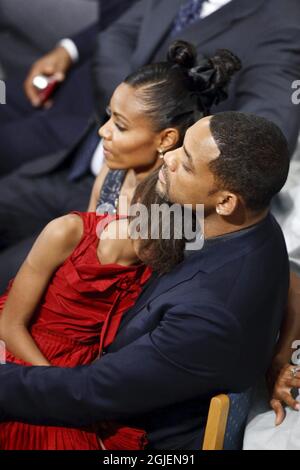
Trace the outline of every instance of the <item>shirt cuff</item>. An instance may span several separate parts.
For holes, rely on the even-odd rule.
[[[79,53],[77,48],[75,44],[71,39],[66,38],[59,41],[58,45],[62,47],[67,51],[71,58],[73,62],[74,63],[78,62],[79,58]]]

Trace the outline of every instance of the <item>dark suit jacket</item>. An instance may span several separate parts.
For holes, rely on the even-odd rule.
[[[295,148],[300,122],[300,106],[293,105],[291,101],[291,83],[300,77],[300,2],[296,0],[233,0],[216,12],[182,32],[179,37],[195,44],[200,53],[211,55],[219,48],[228,48],[238,55],[243,63],[243,70],[236,75],[230,88],[230,98],[214,111],[233,110],[256,113],[272,120],[282,128],[289,142],[291,151]],[[179,8],[187,0],[142,0],[124,15],[108,29],[98,37],[98,52],[94,68],[94,72],[98,93],[98,104],[102,112],[116,86],[132,71],[147,63],[159,60],[165,60],[168,45],[172,42],[169,33]]]
[[[288,287],[288,261],[281,230],[271,215],[263,221],[249,230],[238,232],[188,256],[186,260],[169,274],[150,282],[136,304],[124,317],[118,334],[113,344],[101,359],[89,366],[68,369],[36,367],[26,368],[14,365],[0,366],[0,409],[2,418],[34,423],[69,426],[89,425],[104,420],[113,420],[147,430],[150,448],[165,449],[199,449],[210,398],[218,392],[241,391],[251,386],[266,369],[270,360],[287,297]]]
[[[99,0],[99,20],[71,38],[76,45],[79,53],[80,61],[83,61],[91,58],[95,48],[97,35],[99,31],[103,31],[119,18],[123,13],[135,4],[138,0],[111,0],[107,1]]]
[[[291,100],[292,82],[300,77],[300,25],[298,19],[300,15],[300,4],[298,0],[241,0],[233,0],[218,11],[190,27],[180,35],[180,38],[193,42],[200,53],[211,55],[220,47],[228,48],[237,54],[243,61],[243,69],[235,76],[229,89],[229,99],[211,111],[235,110],[254,113],[269,118],[281,127],[288,139],[291,151],[295,148],[300,122],[300,106],[293,105]],[[93,74],[96,88],[98,112],[100,121],[104,118],[103,113],[116,86],[130,73],[148,62],[165,59],[168,46],[172,40],[168,35],[180,6],[186,0],[139,0],[136,4],[98,36],[98,48],[93,67]],[[44,174],[60,166],[67,158],[72,159],[72,151],[61,151],[49,157],[40,159],[24,167],[25,174]],[[61,119],[56,119],[56,131],[63,135],[70,126],[70,122],[66,122],[62,125]]]
[[[80,60],[70,72],[67,79],[57,90],[53,107],[49,110],[33,108],[24,93],[23,86],[25,75],[16,77],[7,83],[7,106],[0,106],[0,129],[1,151],[0,176],[11,172],[28,162],[50,155],[60,149],[65,150],[58,159],[56,154],[52,157],[59,162],[64,161],[70,148],[81,134],[95,108],[95,103],[91,78],[91,60],[95,47],[98,30],[103,31],[111,25],[126,10],[134,5],[137,0],[99,0],[100,13],[98,22],[95,16],[95,24],[73,37],[79,51]],[[47,167],[48,158],[42,166],[45,174],[51,170]]]

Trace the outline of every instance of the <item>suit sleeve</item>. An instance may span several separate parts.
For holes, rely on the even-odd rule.
[[[37,424],[71,426],[89,425],[104,420],[121,420],[193,398],[217,389],[232,389],[241,378],[237,372],[236,363],[241,346],[238,326],[227,311],[216,306],[196,306],[190,305],[188,309],[178,306],[174,307],[165,314],[163,321],[151,332],[116,352],[107,354],[91,365],[72,369],[48,367],[25,367],[13,365],[4,365],[0,367],[0,400],[1,418]]]
[[[295,27],[291,28],[282,28],[275,31],[267,31],[261,39],[250,60],[243,64],[243,69],[237,84],[237,98],[235,102],[235,109],[243,112],[247,112],[261,115],[269,119],[278,125],[285,135],[288,141],[291,155],[295,148],[299,131],[300,123],[300,107],[292,103],[292,84],[300,75],[299,47],[300,41],[300,27]]]
[[[132,72],[131,57],[136,47],[144,15],[147,15],[147,9],[151,3],[147,0],[141,0],[136,3],[123,15],[107,29],[98,35],[96,49],[93,62],[93,75],[96,97],[100,116],[103,115],[103,111],[109,102],[112,94],[115,89],[130,72]]]
[[[77,48],[80,62],[84,62],[85,60],[90,59],[93,53],[95,48],[97,35],[99,30],[99,26],[98,23],[94,23],[76,35],[71,38]]]
[[[80,60],[84,61],[92,57],[95,50],[98,33],[105,30],[124,13],[129,7],[134,5],[137,0],[108,0],[110,1],[99,0],[99,20],[71,38],[78,49]]]

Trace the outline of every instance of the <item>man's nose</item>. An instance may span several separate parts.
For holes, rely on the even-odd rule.
[[[176,170],[176,165],[177,167],[175,152],[169,151],[171,152],[167,152],[164,156],[164,160],[165,164],[169,170],[173,172]]]

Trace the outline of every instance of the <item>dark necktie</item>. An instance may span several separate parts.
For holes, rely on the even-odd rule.
[[[73,154],[73,160],[68,177],[69,181],[74,181],[78,179],[87,173],[90,167],[91,160],[96,149],[100,141],[100,138],[98,134],[98,130],[99,126],[94,125],[92,128],[83,139],[82,141],[74,151]]]
[[[182,5],[179,11],[172,28],[171,33],[172,37],[176,36],[182,32],[185,29],[200,19],[200,14],[203,4],[205,0],[190,0],[183,5]]]

